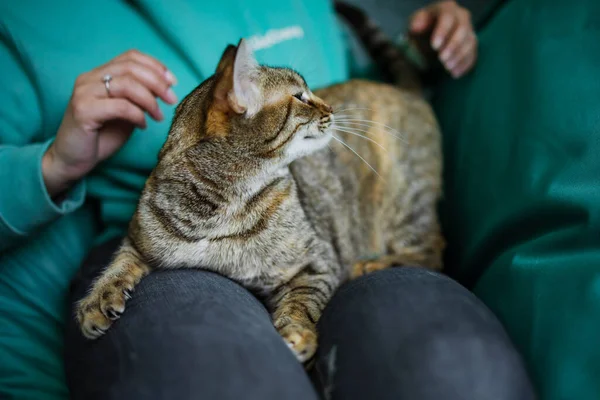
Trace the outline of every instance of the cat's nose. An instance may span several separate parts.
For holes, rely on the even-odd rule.
[[[330,114],[333,112],[333,108],[329,105],[326,103],[322,101],[319,101],[317,104],[318,110],[325,114]]]
[[[310,103],[321,112],[325,114],[330,114],[333,112],[333,108],[322,100],[322,99],[316,96],[313,96]]]

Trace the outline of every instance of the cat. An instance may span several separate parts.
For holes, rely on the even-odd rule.
[[[441,192],[441,156],[439,127],[429,104],[424,100],[414,75],[401,53],[387,52],[397,59],[392,64],[403,77],[399,87],[363,80],[352,80],[312,92],[302,77],[290,69],[259,66],[244,38],[237,46],[229,45],[223,53],[214,75],[199,85],[177,106],[168,137],[159,153],[159,162],[147,180],[124,241],[110,264],[95,281],[87,295],[76,305],[76,316],[83,335],[91,339],[99,338],[122,313],[137,283],[155,268],[203,268],[227,276],[264,298],[276,328],[301,363],[311,361],[317,349],[317,323],[326,304],[343,281],[395,265],[409,265],[441,270],[444,244],[435,208]]]

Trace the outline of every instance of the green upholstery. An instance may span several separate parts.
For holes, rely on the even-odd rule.
[[[63,347],[63,327],[67,312],[66,301],[70,282],[92,242],[97,229],[91,206],[84,206],[43,229],[30,240],[30,244],[5,253],[0,253],[0,399],[39,400],[68,398],[61,355]]]
[[[456,81],[445,81],[437,94],[435,105],[444,132],[445,166],[445,197],[442,207],[444,228],[449,241],[447,263],[451,273],[469,286],[497,313],[526,359],[542,400],[571,399],[600,399],[600,280],[600,3],[596,0],[560,1],[534,0],[516,0],[505,4],[480,32],[480,58],[476,69],[469,77]]]

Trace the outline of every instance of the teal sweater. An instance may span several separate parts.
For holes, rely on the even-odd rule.
[[[320,1],[299,2],[263,1],[254,4],[256,12],[243,10],[233,0],[215,2],[179,2],[159,4],[149,1],[134,1],[132,6],[122,2],[61,2],[39,3],[31,13],[32,7],[23,2],[1,11],[0,37],[1,93],[3,106],[0,112],[0,192],[18,194],[18,196],[4,196],[0,205],[0,249],[8,249],[58,218],[80,207],[86,197],[100,199],[102,219],[108,229],[122,229],[132,213],[139,193],[168,131],[169,117],[162,122],[151,121],[146,131],[136,131],[123,149],[70,191],[67,199],[57,206],[49,199],[41,179],[40,158],[57,130],[77,76],[131,48],[136,48],[161,60],[177,75],[180,84],[174,89],[180,98],[213,73],[215,66],[226,44],[235,43],[242,37],[249,37],[258,46],[257,56],[259,61],[270,64],[291,66],[303,74],[313,88],[346,78],[342,41],[329,5]],[[165,115],[170,116],[174,108],[163,104]]]
[[[134,47],[159,59],[177,76],[179,83],[174,89],[180,99],[212,73],[225,46],[245,37],[253,41],[259,62],[292,67],[304,75],[309,85],[314,88],[346,79],[348,74],[342,35],[329,2],[316,0],[299,1],[263,0],[248,3],[231,0],[209,1],[63,1],[0,2],[0,159],[0,398],[66,398],[61,356],[62,340],[61,331],[65,317],[65,301],[69,282],[94,240],[122,233],[135,207],[138,196],[166,137],[174,107],[160,104],[166,118],[162,123],[149,120],[147,130],[136,130],[126,145],[113,157],[98,167],[84,180],[76,184],[58,205],[46,193],[41,174],[41,157],[56,133],[77,76]],[[100,219],[96,219],[90,203],[98,204]]]

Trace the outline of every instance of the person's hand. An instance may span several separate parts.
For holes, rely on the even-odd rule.
[[[157,102],[157,97],[169,104],[177,103],[177,99],[171,87],[176,81],[175,77],[165,66],[155,59],[132,49],[105,64],[79,76],[76,80],[72,94],[55,139],[42,158],[42,172],[49,195],[54,196],[66,190],[74,182],[86,175],[100,162],[108,158],[124,145],[135,127],[146,128],[145,114],[158,121],[164,118]],[[111,78],[106,88],[104,80],[109,74]]]
[[[437,2],[417,11],[411,18],[410,25],[410,31],[419,34],[432,30],[431,39],[431,47],[438,52],[440,61],[453,77],[457,78],[465,74],[474,66],[477,56],[477,39],[471,21],[470,12],[453,1],[445,1]]]

